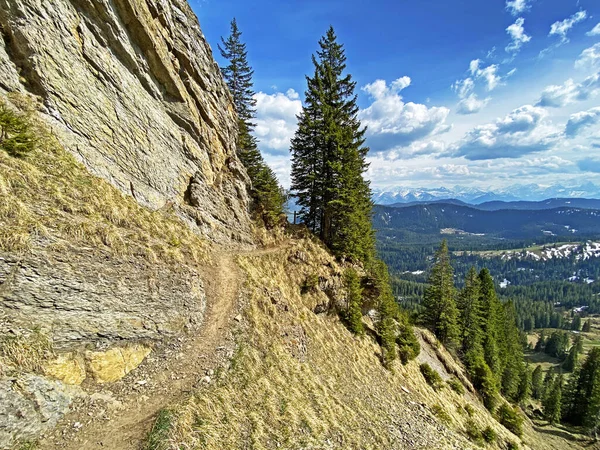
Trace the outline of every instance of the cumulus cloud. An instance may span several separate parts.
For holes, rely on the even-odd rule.
[[[596,36],[600,35],[600,23],[598,23],[593,29],[586,33],[587,36]]]
[[[555,22],[551,25],[551,29],[548,36],[557,36],[561,39],[561,43],[565,43],[569,42],[567,35],[574,26],[584,20],[588,17],[586,11],[579,11],[570,17],[564,20]]]
[[[478,59],[471,61],[469,70],[472,76],[479,78],[484,79],[487,84],[487,90],[490,91],[494,90],[501,83],[502,79],[498,74],[498,70],[499,66],[495,64],[490,65],[482,68],[481,65],[482,61]]]
[[[446,156],[462,156],[469,160],[479,160],[503,158],[517,158],[526,154],[547,150],[553,147],[559,140],[561,133],[546,120],[548,115],[545,109],[529,105],[525,105],[513,111],[503,118],[498,119],[493,123],[478,126],[466,134],[464,138],[450,149]]]
[[[531,7],[531,0],[507,0],[506,4],[506,8],[514,17],[524,12],[529,10]]]
[[[443,142],[432,140],[434,141],[419,141],[411,143],[408,147],[398,147],[393,149],[386,153],[381,153],[382,157],[390,161],[411,159],[423,156],[432,156],[434,157],[440,155],[446,148],[446,144]]]
[[[590,158],[586,158],[577,162],[578,167],[581,171],[585,172],[600,173],[600,159]]]
[[[290,145],[290,141],[294,134],[297,127],[297,120],[296,116],[301,112],[302,106],[298,93],[291,89],[284,94],[280,92],[273,94],[268,94],[261,92],[255,94],[257,116],[256,121],[255,134],[260,142],[260,148],[268,153],[275,153],[288,152]]]
[[[600,43],[598,43],[588,48],[583,51],[578,58],[575,63],[575,67],[579,69],[583,69],[593,67],[597,67],[600,63]]]
[[[408,146],[412,143],[421,139],[447,131],[450,127],[445,123],[450,111],[444,107],[429,107],[411,102],[405,103],[400,93],[404,89],[410,85],[411,81],[409,77],[403,77],[394,81],[389,85],[383,80],[378,80],[361,88],[368,94],[372,101],[371,105],[359,112],[359,118],[368,128],[367,134],[368,144],[374,151],[386,151],[394,148]]]
[[[525,32],[524,25],[525,19],[521,17],[516,20],[516,22],[505,29],[511,38],[511,42],[505,49],[506,52],[515,54],[518,53],[523,45],[531,40],[531,36],[527,35]]]
[[[541,95],[541,97],[536,106],[559,108],[578,101],[584,101],[597,96],[600,92],[600,72],[590,76],[580,83],[575,83],[572,79],[568,79],[563,85],[552,85],[545,88]]]
[[[493,64],[483,68],[481,59],[471,60],[469,67],[469,71],[474,78],[483,80],[486,84],[487,91],[491,91],[503,84],[505,79],[513,75],[517,69],[513,69],[504,76],[504,77],[498,74],[499,65]]]
[[[457,105],[457,110],[455,111],[459,114],[464,115],[474,114],[477,113],[487,106],[491,99],[490,97],[483,99],[479,99],[477,95],[473,93],[464,98],[461,99]]]
[[[580,134],[583,130],[589,127],[600,123],[600,107],[596,107],[591,109],[587,111],[582,111],[571,115],[567,123],[565,130],[565,134],[569,137],[573,138]]]
[[[452,86],[453,90],[455,90],[459,96],[460,100],[457,106],[457,113],[462,115],[475,114],[485,107],[492,98],[480,99],[474,92],[475,84],[472,78],[469,77],[463,80],[456,81]]]

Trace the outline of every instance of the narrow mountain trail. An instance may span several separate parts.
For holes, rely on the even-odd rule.
[[[56,429],[39,443],[39,449],[70,449],[74,450],[93,449],[130,450],[143,448],[143,444],[160,410],[168,407],[190,395],[197,386],[210,381],[210,377],[220,362],[230,358],[235,347],[231,331],[238,314],[238,300],[244,281],[244,275],[236,262],[237,256],[264,256],[284,250],[289,244],[277,246],[250,251],[234,252],[217,249],[212,256],[212,264],[202,268],[207,305],[204,321],[197,335],[186,337],[177,353],[173,352],[160,361],[159,367],[147,369],[144,380],[139,379],[139,372],[153,362],[146,362],[125,377],[106,390],[119,392],[114,395],[112,408],[110,404],[111,394],[95,394],[101,405],[107,400],[108,407],[77,408],[66,416]],[[119,385],[129,387],[120,391]]]

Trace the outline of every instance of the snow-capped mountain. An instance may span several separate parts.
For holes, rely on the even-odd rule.
[[[560,185],[544,186],[535,184],[521,185],[515,185],[507,188],[483,190],[483,189],[460,186],[449,188],[442,187],[438,188],[412,188],[400,187],[388,189],[373,189],[373,200],[378,204],[387,205],[397,203],[424,202],[453,199],[472,204],[479,204],[491,201],[517,201],[521,200],[532,201],[539,201],[550,198],[600,198],[600,186],[590,183],[574,186],[566,186]]]

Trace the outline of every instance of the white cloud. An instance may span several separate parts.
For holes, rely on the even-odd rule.
[[[396,80],[389,85],[383,80],[378,80],[361,88],[373,99],[370,106],[358,113],[363,125],[368,126],[367,137],[367,144],[375,151],[386,151],[394,148],[407,146],[420,139],[447,131],[450,127],[445,123],[449,113],[448,109],[444,107],[429,107],[411,102],[405,103],[400,93],[404,89],[410,85],[411,81],[409,77],[403,77]]]
[[[586,33],[587,36],[596,36],[600,35],[600,23],[598,23],[593,29]]]
[[[268,94],[261,92],[255,94],[257,115],[255,133],[260,142],[259,147],[268,153],[287,152],[290,146],[290,141],[294,134],[297,127],[297,121],[296,116],[301,112],[302,104],[297,93],[292,88],[284,94],[280,92],[273,94]]]
[[[459,103],[457,105],[457,113],[464,115],[475,114],[485,107],[490,102],[491,98],[480,100],[474,92],[475,84],[472,78],[468,78],[456,81],[452,86],[452,89],[456,91],[460,99]]]
[[[600,107],[596,107],[589,110],[576,113],[571,115],[565,129],[565,132],[568,137],[574,137],[580,134],[580,132],[589,127],[600,123]]]
[[[412,143],[407,147],[401,147],[395,148],[386,153],[381,152],[382,157],[390,161],[411,159],[423,156],[436,156],[442,153],[446,148],[446,144],[443,142],[432,140],[434,141],[417,141]]]
[[[505,29],[511,38],[511,43],[505,48],[506,52],[511,53],[515,53],[519,52],[522,46],[527,42],[531,41],[531,36],[529,36],[525,33],[524,24],[525,20],[521,17],[516,20],[516,22]]]
[[[446,156],[462,156],[470,160],[479,160],[503,158],[517,158],[526,154],[547,150],[554,146],[562,134],[546,120],[548,115],[545,109],[529,105],[525,105],[513,111],[503,118],[497,120],[493,123],[478,126],[466,134],[464,138],[450,149]]]
[[[491,99],[490,97],[483,99],[479,99],[476,94],[471,94],[466,97],[460,100],[457,106],[457,114],[467,115],[477,113],[487,106]]]
[[[524,12],[529,10],[531,7],[531,0],[507,0],[506,4],[506,8],[514,17]]]
[[[498,75],[498,70],[499,66],[495,64],[490,65],[482,68],[481,65],[482,61],[478,59],[471,61],[470,66],[470,72],[474,77],[482,79],[487,83],[487,91],[492,91],[493,90],[502,83],[502,77]]]
[[[545,88],[537,105],[538,106],[559,108],[578,101],[584,101],[594,97],[600,94],[600,72],[587,77],[582,83],[575,83],[572,79],[568,79],[563,85],[552,85]]]
[[[600,64],[600,43],[598,43],[584,50],[583,51],[578,58],[575,63],[575,67],[579,69],[594,67]]]
[[[552,24],[549,36],[557,36],[561,38],[561,43],[565,43],[569,41],[567,35],[572,28],[577,24],[581,22],[587,18],[587,11],[579,11],[572,16],[562,21],[558,21]]]

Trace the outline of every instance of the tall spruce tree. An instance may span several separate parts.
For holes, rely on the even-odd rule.
[[[566,420],[576,425],[582,425],[587,429],[595,431],[600,424],[600,348],[593,348],[588,354],[586,359],[578,370],[571,377],[573,381],[573,385],[568,387],[568,397],[565,402],[568,405],[564,415]]]
[[[234,17],[230,25],[230,34],[227,39],[221,38],[222,44],[217,44],[223,58],[227,59],[230,64],[220,69],[223,75],[233,98],[233,103],[239,118],[246,126],[248,131],[252,131],[256,110],[255,111],[256,101],[254,98],[253,82],[252,80],[254,72],[251,68],[248,62],[246,44],[242,42],[241,37],[242,34],[238,27],[236,19]]]
[[[522,378],[526,369],[524,361],[523,348],[516,322],[516,313],[513,302],[509,301],[502,305],[502,311],[503,327],[500,332],[503,337],[498,346],[502,372],[501,380],[502,392],[506,397],[513,401],[519,401],[519,389]]]
[[[484,336],[483,344],[484,356],[486,362],[496,377],[500,378],[502,374],[502,365],[501,365],[499,345],[501,339],[500,335],[502,326],[501,309],[502,307],[497,298],[492,277],[488,269],[484,268],[479,272],[480,284],[480,298],[483,314],[485,320],[483,328]]]
[[[541,365],[537,365],[532,374],[531,382],[532,384],[532,397],[536,399],[541,399],[543,392],[543,376],[542,369]]]
[[[305,105],[299,117],[299,127],[292,142],[292,191],[300,208],[300,219],[338,256],[343,256],[367,262],[374,256],[374,234],[371,226],[372,206],[370,184],[363,176],[367,169],[366,157],[368,149],[364,144],[365,130],[358,119],[358,108],[354,91],[356,84],[346,72],[346,56],[342,45],[338,43],[334,30],[331,26],[319,42],[319,49],[313,57],[314,75],[307,78],[307,90],[305,94]]]
[[[344,278],[347,295],[347,306],[344,317],[348,327],[354,334],[361,336],[364,334],[364,327],[362,321],[362,289],[360,284],[360,280],[357,273],[354,269],[350,268],[345,271]]]
[[[543,412],[546,419],[552,424],[560,421],[561,417],[562,394],[563,380],[562,373],[561,375],[556,376],[553,382],[549,387],[548,391],[542,403],[543,407]]]
[[[471,359],[476,354],[482,353],[482,349],[481,345],[483,336],[482,331],[484,320],[482,313],[480,301],[480,281],[476,269],[472,266],[466,277],[464,287],[459,294],[457,304],[460,315],[460,329],[461,349],[463,355],[470,355]]]
[[[444,240],[435,255],[434,263],[428,281],[429,285],[425,292],[423,303],[424,310],[423,317],[424,322],[434,333],[441,342],[446,345],[453,345],[459,336],[458,317],[459,313],[456,304],[456,293],[453,276],[453,269],[450,263],[450,257],[446,240]]]
[[[240,160],[246,169],[252,183],[251,194],[254,204],[254,210],[260,216],[267,226],[274,226],[283,212],[286,198],[274,172],[265,162],[258,147],[258,142],[252,134],[256,112],[256,104],[252,78],[254,73],[248,62],[246,44],[241,41],[241,34],[235,18],[231,22],[230,34],[227,39],[221,38],[223,45],[218,46],[222,56],[228,61],[227,65],[220,69],[229,88],[238,117],[238,124],[239,132],[237,142],[237,152]]]

